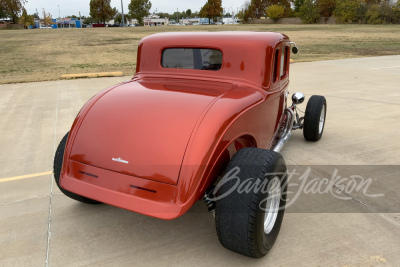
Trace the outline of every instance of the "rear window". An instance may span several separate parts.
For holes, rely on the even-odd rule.
[[[161,64],[163,68],[191,69],[202,70],[209,70],[216,71],[220,69],[222,64],[222,52],[218,50],[214,49],[196,48],[168,48],[163,51],[162,56]]]

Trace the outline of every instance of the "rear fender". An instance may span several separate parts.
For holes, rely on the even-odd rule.
[[[223,143],[220,143],[220,146],[216,150],[213,157],[212,156],[211,162],[215,162],[215,164],[209,166],[205,172],[202,184],[198,193],[198,199],[202,198],[204,193],[212,184],[218,177],[222,176],[227,166],[232,158],[237,152],[239,150],[245,147],[258,147],[255,138],[249,134],[245,134],[230,141],[227,146],[224,147]]]
[[[277,127],[281,103],[280,98],[282,92],[278,91],[270,93],[264,93],[251,88],[236,88],[220,98],[210,109],[194,132],[188,145],[185,155],[180,173],[178,185],[178,192],[176,202],[183,207],[183,212],[189,209],[193,203],[203,196],[205,191],[212,182],[220,175],[224,168],[236,151],[242,147],[251,146],[265,149],[269,148]]]

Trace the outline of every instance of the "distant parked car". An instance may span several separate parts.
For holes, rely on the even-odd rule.
[[[38,28],[43,29],[51,29],[51,27],[50,26],[40,25],[40,27]]]

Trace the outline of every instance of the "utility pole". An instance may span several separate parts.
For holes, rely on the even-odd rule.
[[[121,0],[121,5],[122,13],[121,11],[122,15],[122,26],[125,27],[124,17],[123,4],[123,0]]]
[[[57,27],[60,28],[61,28],[61,23],[60,8],[58,4],[58,8],[59,14]]]
[[[36,13],[38,17],[39,22],[38,23],[38,27],[40,27],[40,19],[39,14],[37,8],[36,9]],[[36,27],[37,21],[36,19],[35,23],[35,27]]]
[[[178,14],[179,12],[177,7],[177,9],[177,23],[179,24]]]

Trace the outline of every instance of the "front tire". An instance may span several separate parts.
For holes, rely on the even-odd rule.
[[[63,137],[63,138],[58,146],[54,159],[53,165],[53,169],[55,181],[62,193],[71,198],[78,201],[89,204],[100,204],[102,203],[73,193],[61,187],[60,182],[60,176],[62,168],[63,160],[64,153],[66,144],[68,138],[69,132]]]
[[[327,103],[325,97],[316,95],[312,95],[308,102],[305,113],[304,120],[304,125],[303,134],[304,138],[308,141],[318,141],[322,136],[325,124],[326,118]]]
[[[217,197],[215,213],[216,228],[220,243],[226,248],[243,255],[254,258],[260,258],[266,255],[270,250],[274,244],[279,233],[284,214],[284,208],[286,201],[285,195],[286,189],[286,168],[285,161],[279,153],[267,150],[255,148],[243,148],[236,153],[227,167],[224,177],[216,187],[220,187],[217,193]],[[254,189],[247,193],[242,190],[248,182],[246,181],[250,181],[254,184],[258,180],[260,189]],[[229,179],[232,175],[236,179]]]

